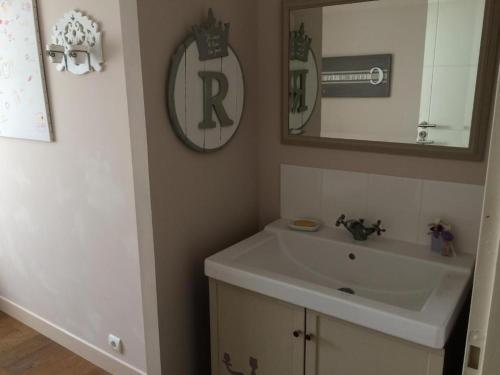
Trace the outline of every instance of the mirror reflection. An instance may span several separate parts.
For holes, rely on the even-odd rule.
[[[289,134],[302,136],[457,147],[468,148],[473,113],[485,4],[485,0],[380,0],[296,10],[290,13],[289,70]]]

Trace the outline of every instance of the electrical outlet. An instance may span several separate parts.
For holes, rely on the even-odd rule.
[[[108,337],[108,343],[113,350],[119,353],[122,353],[123,349],[122,346],[122,342],[120,338],[111,334]]]

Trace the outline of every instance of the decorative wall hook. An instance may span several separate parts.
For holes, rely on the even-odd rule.
[[[89,17],[77,11],[72,11],[65,14],[56,24],[53,29],[52,44],[46,45],[46,50],[51,62],[57,64],[57,68],[60,72],[66,70],[74,74],[81,75],[93,71],[102,72],[103,58],[101,36],[96,22]]]

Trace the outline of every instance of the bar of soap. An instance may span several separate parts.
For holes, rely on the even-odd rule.
[[[303,227],[314,227],[318,224],[316,222],[309,220],[301,219],[299,220],[295,220],[293,223],[293,225]]]
[[[318,221],[313,220],[309,219],[298,219],[291,221],[289,224],[289,228],[293,230],[313,232],[318,231],[321,225]]]

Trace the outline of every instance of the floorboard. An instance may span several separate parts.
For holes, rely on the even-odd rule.
[[[108,375],[108,373],[72,352],[0,311],[0,375]]]

